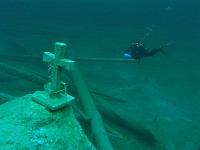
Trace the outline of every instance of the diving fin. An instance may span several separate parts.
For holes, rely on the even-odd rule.
[[[162,49],[161,48],[161,52],[166,56],[168,56],[166,52]]]
[[[161,50],[160,50],[166,57],[167,55],[167,53],[162,49],[169,47],[171,47],[173,43],[172,41],[160,47]]]
[[[161,47],[164,48],[171,47],[173,43],[171,40],[170,42],[169,42],[166,44]]]

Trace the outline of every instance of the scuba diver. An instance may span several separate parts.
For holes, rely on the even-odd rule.
[[[138,60],[138,65],[140,62],[141,58],[146,57],[153,56],[157,54],[158,52],[162,52],[166,57],[167,55],[164,51],[163,49],[167,47],[170,47],[172,43],[172,42],[169,43],[165,45],[161,46],[158,48],[151,51],[150,51],[146,48],[145,48],[144,44],[143,44],[139,42],[135,42],[137,43],[132,43],[132,44],[126,51],[125,49],[124,56],[126,58],[134,59]]]

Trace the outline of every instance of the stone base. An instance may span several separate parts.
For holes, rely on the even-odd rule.
[[[32,95],[36,94],[30,94],[28,95],[11,101],[0,105],[0,150],[77,150],[96,150],[95,148],[84,133],[79,123],[76,119],[74,115],[72,107],[69,106],[65,107],[60,111],[50,111],[44,107],[32,100]]]
[[[67,94],[68,95],[61,94],[60,97],[49,97],[49,94],[47,92],[43,91],[36,91],[32,96],[32,100],[42,105],[46,108],[51,109],[49,110],[55,111],[66,106],[73,100],[74,100],[74,97],[71,96]]]

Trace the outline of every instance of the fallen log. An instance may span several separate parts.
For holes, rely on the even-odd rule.
[[[24,78],[23,79],[31,82],[38,85],[43,86],[46,81],[46,80],[33,73],[29,72],[25,70],[16,68],[10,65],[0,62],[0,71],[3,71],[14,76],[16,76],[20,78]]]
[[[75,112],[76,112],[87,122],[91,121],[91,118],[89,117],[80,110],[76,105],[72,104],[70,104]]]
[[[10,101],[17,98],[17,97],[12,96],[4,93],[0,93],[0,106],[2,104]]]
[[[91,117],[91,128],[97,143],[99,149],[102,150],[111,150],[113,149],[107,134],[105,129],[104,126],[102,118],[96,107],[92,98],[83,80],[78,68],[77,64],[75,64],[75,69],[71,70],[71,75],[80,98],[85,111],[88,116]]]
[[[128,63],[136,63],[138,62],[134,59],[130,59],[116,58],[87,58],[75,57],[72,57],[68,58],[68,59],[76,61],[94,62],[113,62]],[[42,57],[37,55],[6,55],[1,54],[0,57],[2,59],[11,59],[15,60],[26,59],[42,60]]]
[[[1,54],[0,57],[2,59],[9,60],[7,59],[11,60],[15,60],[20,61],[21,60],[22,61],[23,60],[24,62],[24,58],[26,60],[31,60],[29,59],[40,61],[42,61],[42,56],[34,55],[21,55],[23,54],[19,55],[20,54],[15,55],[11,55]]]
[[[127,115],[122,112],[118,111],[112,107],[107,103],[100,97],[94,96],[96,97],[94,97],[96,101],[95,102],[96,105],[101,114],[110,120],[119,125],[127,129],[132,132],[132,133],[136,135],[142,140],[148,144],[155,146],[157,142],[157,140],[156,138],[148,126],[144,124],[132,117],[127,116]]]

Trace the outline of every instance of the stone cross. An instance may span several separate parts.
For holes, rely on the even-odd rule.
[[[45,85],[45,91],[42,92],[40,91],[35,92],[32,98],[33,100],[49,109],[54,110],[56,110],[67,105],[71,101],[74,99],[73,97],[67,94],[66,89],[65,83],[61,82],[62,72],[63,69],[65,69],[69,71],[75,68],[75,62],[71,60],[65,59],[64,58],[64,54],[66,50],[66,44],[58,42],[56,42],[55,45],[55,55],[49,52],[44,52],[43,57],[43,61],[50,63],[50,67],[49,69],[51,72],[51,82]]]
[[[48,62],[54,65],[51,66],[50,64],[51,76],[51,85],[50,89],[51,94],[55,94],[55,95],[61,92],[62,88],[61,90],[61,77],[63,68],[69,71],[74,68],[74,61],[66,59],[64,59],[64,54],[66,50],[66,44],[58,42],[56,43],[55,44],[55,55],[49,52],[44,52],[43,57],[43,61]]]

